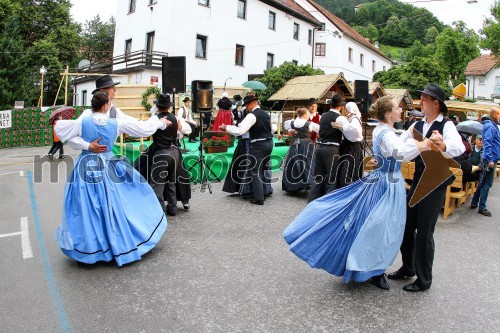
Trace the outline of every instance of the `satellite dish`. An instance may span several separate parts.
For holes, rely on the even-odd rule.
[[[86,71],[84,70],[89,70],[90,68],[90,61],[86,59],[82,59],[78,64],[78,69],[81,70]]]

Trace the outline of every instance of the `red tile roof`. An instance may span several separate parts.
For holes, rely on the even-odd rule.
[[[491,70],[495,67],[498,62],[493,55],[483,55],[477,58],[470,61],[467,66],[465,70],[465,75],[486,75]]]
[[[333,24],[343,33],[347,36],[366,47],[375,52],[389,61],[393,62],[388,56],[383,53],[372,44],[368,39],[364,37],[354,29],[345,22],[326,9],[315,2],[311,0],[306,0],[326,17]]]

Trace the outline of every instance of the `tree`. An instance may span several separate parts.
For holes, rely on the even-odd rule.
[[[414,92],[415,90],[424,88],[429,82],[435,83],[449,93],[452,92],[447,82],[447,73],[439,67],[436,61],[428,58],[416,57],[409,63],[402,66],[395,66],[387,71],[381,71],[374,74],[373,81],[378,81],[382,83],[384,87],[391,88],[399,88],[408,89],[415,97],[419,97]]]
[[[435,58],[441,68],[442,68],[448,73],[449,77],[452,81],[454,86],[465,81],[464,72],[468,62],[478,57],[481,54],[478,47],[479,37],[472,29],[468,29],[466,25],[463,21],[453,22],[454,28],[448,27],[444,29],[442,33],[437,36],[436,41],[436,49]]]
[[[21,35],[19,19],[17,16],[11,15],[6,20],[2,20],[0,24],[0,109],[8,109],[13,107],[14,101],[19,100],[23,100],[27,105],[31,105],[35,102],[36,96],[36,92],[29,78],[33,76],[26,72],[26,68],[28,65],[28,56],[24,53],[25,47]]]
[[[483,29],[479,32],[485,36],[480,42],[481,48],[487,49],[491,51],[496,57],[500,57],[500,1],[496,0],[494,4],[490,10],[493,17],[485,19],[483,25]]]
[[[284,62],[281,66],[277,67],[273,67],[265,71],[263,77],[259,81],[263,82],[268,88],[262,92],[259,97],[262,102],[265,102],[271,96],[284,86],[287,81],[298,76],[321,75],[325,73],[320,69],[315,69],[308,65],[302,65],[298,66],[290,62]]]
[[[60,74],[66,65],[71,65],[76,61],[76,57],[79,46],[79,25],[72,22],[69,11],[71,5],[69,0],[0,0],[0,29],[2,44],[8,50],[12,50],[13,57],[8,53],[4,53],[0,58],[0,68],[10,69],[8,74],[2,76],[2,90],[11,92],[5,103],[12,104],[12,98],[25,100],[27,105],[36,105],[38,98],[36,91],[40,82],[39,68],[43,66],[48,69],[44,82],[44,100],[51,104],[54,100],[56,92],[61,80]],[[9,73],[16,73],[17,69],[23,67],[22,73],[14,76]],[[60,96],[59,102],[64,101],[64,96]]]
[[[112,16],[108,22],[103,22],[98,15],[91,20],[86,22],[83,30],[81,34],[82,40],[82,50],[83,48],[82,56],[92,62],[111,61],[113,56],[113,50],[115,30],[115,20]]]
[[[424,40],[425,44],[427,44],[434,43],[439,33],[438,29],[434,26],[431,26],[431,27],[427,29],[425,35]]]
[[[379,32],[377,28],[372,24],[371,23],[367,26],[358,26],[354,27],[359,33],[373,42],[378,41],[379,37]]]

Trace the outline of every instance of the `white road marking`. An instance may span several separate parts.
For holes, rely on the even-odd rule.
[[[29,230],[28,217],[22,217],[21,220],[21,239],[22,247],[23,259],[33,258],[33,253],[31,248]]]
[[[12,233],[4,234],[0,234],[0,238],[16,236],[21,236],[21,242],[23,258],[24,259],[32,258],[33,254],[30,241],[29,230],[28,218],[26,217],[22,217],[21,220],[21,231]]]

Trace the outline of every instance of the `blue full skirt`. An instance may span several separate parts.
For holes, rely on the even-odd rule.
[[[347,186],[332,192],[310,203],[306,207],[284,231],[284,238],[289,245],[289,249],[312,267],[322,269],[335,276],[343,276],[345,284],[352,280],[360,282],[381,274],[393,263],[401,244],[404,232],[406,213],[405,190],[400,170],[386,171],[376,170],[369,175]]]
[[[84,153],[78,158],[65,186],[65,198],[63,212],[63,224],[57,229],[55,237],[63,253],[80,262],[90,264],[100,261],[110,261],[114,259],[119,266],[138,260],[155,246],[167,229],[167,219],[152,189],[145,179],[129,164],[115,157],[111,152],[101,154]]]

